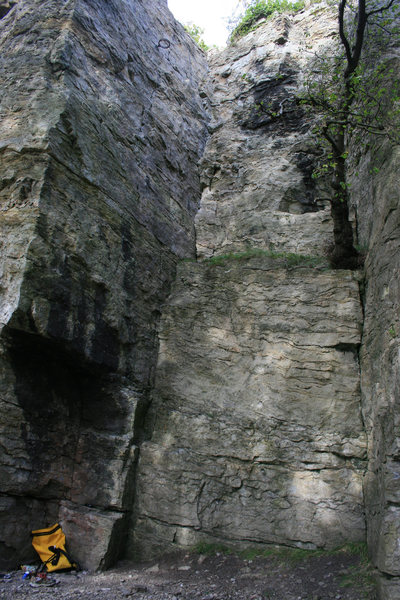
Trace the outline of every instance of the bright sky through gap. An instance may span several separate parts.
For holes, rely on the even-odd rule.
[[[238,5],[238,0],[168,0],[168,4],[169,8],[177,20],[184,24],[191,22],[205,30],[202,36],[207,45],[215,45],[222,48],[226,43],[229,34],[227,27],[229,17],[231,17]]]

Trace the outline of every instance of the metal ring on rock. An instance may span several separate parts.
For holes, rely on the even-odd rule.
[[[170,41],[168,39],[164,38],[161,38],[158,43],[158,47],[165,49],[168,49],[171,45]]]

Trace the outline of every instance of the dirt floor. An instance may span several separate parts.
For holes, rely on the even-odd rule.
[[[122,600],[128,598],[135,600],[326,600],[371,600],[375,598],[370,570],[365,560],[357,553],[346,551],[331,553],[310,553],[290,551],[277,551],[268,556],[252,558],[219,552],[212,554],[181,553],[143,564],[121,563],[114,569],[101,574],[77,573],[64,573],[49,575],[46,583],[35,584],[35,579],[23,580],[21,571],[0,575],[0,600],[18,600],[22,598],[84,600]]]

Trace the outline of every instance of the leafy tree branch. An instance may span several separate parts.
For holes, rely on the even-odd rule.
[[[353,232],[349,217],[349,192],[346,177],[346,164],[350,136],[356,132],[383,136],[399,144],[400,104],[400,81],[394,77],[394,70],[384,55],[387,48],[398,34],[399,11],[394,0],[390,0],[383,5],[376,3],[380,0],[339,0],[338,5],[338,37],[336,49],[314,57],[306,83],[306,89],[302,102],[312,108],[319,118],[318,132],[328,145],[327,159],[318,173],[331,172],[331,210],[334,226],[334,248],[330,257],[332,266],[338,268],[356,268],[358,264],[358,253],[354,245]]]
[[[233,29],[230,36],[230,42],[234,42],[259,26],[263,20],[268,19],[275,14],[284,13],[294,13],[304,8],[304,0],[251,0],[251,1],[242,3],[245,7],[244,13],[239,16],[235,22],[231,23]]]
[[[206,43],[202,37],[204,33],[204,29],[193,23],[189,23],[184,26],[185,31],[189,34],[203,51],[207,52],[210,48]]]

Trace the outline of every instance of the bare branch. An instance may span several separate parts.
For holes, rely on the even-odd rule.
[[[347,61],[349,65],[352,59],[352,54],[350,44],[346,36],[344,29],[344,16],[345,8],[348,0],[341,0],[339,4],[339,31],[340,39],[345,49]]]
[[[385,32],[386,34],[390,35],[391,32],[385,27],[379,23],[377,22],[370,24],[370,26],[373,26],[378,28]]]
[[[348,79],[353,72],[357,69],[360,59],[363,46],[364,37],[365,29],[367,23],[366,8],[366,0],[359,0],[358,5],[357,27],[355,44],[354,45],[352,55],[347,68],[344,75],[345,79]]]

